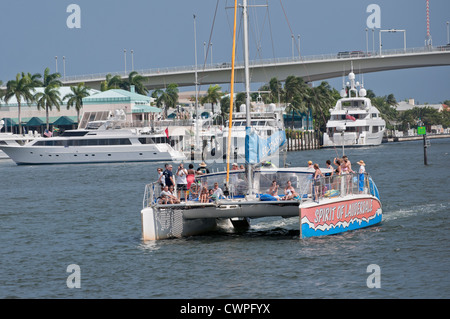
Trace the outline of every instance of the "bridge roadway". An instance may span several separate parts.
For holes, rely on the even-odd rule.
[[[426,47],[403,50],[404,49],[382,51],[381,56],[379,52],[366,54],[360,51],[359,56],[353,57],[338,57],[338,54],[287,58],[281,58],[266,60],[256,60],[250,62],[251,83],[268,83],[272,76],[283,82],[286,77],[292,75],[301,77],[307,82],[323,80],[342,76],[348,73],[353,62],[354,73],[366,73],[400,69],[450,65],[450,46],[444,47]],[[143,83],[149,90],[163,88],[170,83],[176,83],[179,87],[195,85],[195,66],[187,66],[185,67],[161,68],[146,70],[135,70],[147,80]],[[220,63],[204,67],[199,65],[197,69],[199,84],[203,85],[229,83],[231,67],[230,63]],[[64,85],[73,85],[82,82],[95,89],[100,89],[100,83],[105,80],[107,73],[78,76],[68,76],[62,81]],[[244,83],[244,68],[243,63],[236,63],[235,68],[235,83]],[[128,77],[128,73],[122,72],[109,73],[120,76],[124,79]]]

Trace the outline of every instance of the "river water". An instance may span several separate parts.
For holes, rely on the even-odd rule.
[[[343,298],[450,298],[450,236],[448,218],[450,207],[449,184],[450,139],[432,140],[428,152],[428,165],[424,166],[422,141],[384,144],[380,146],[345,150],[356,170],[358,160],[363,159],[379,190],[383,206],[383,220],[380,225],[339,235],[299,240],[299,218],[282,219],[270,218],[252,220],[252,228],[244,233],[234,233],[229,228],[213,234],[147,243],[142,241],[140,215],[145,184],[156,179],[156,169],[164,163],[145,163],[17,166],[10,160],[0,160],[0,237],[0,298],[250,298],[254,299]],[[304,166],[309,159],[325,167],[325,161],[343,153],[340,148],[287,153],[287,163]],[[78,283],[80,288],[69,288],[70,284]],[[376,283],[375,288],[369,288],[368,282]],[[78,265],[75,272],[69,265]]]

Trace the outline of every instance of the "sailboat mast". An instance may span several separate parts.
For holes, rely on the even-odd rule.
[[[234,21],[233,34],[232,57],[231,65],[232,67],[231,72],[230,93],[230,97],[229,120],[228,136],[227,145],[227,152],[226,165],[227,171],[226,182],[227,188],[229,181],[229,173],[230,169],[229,165],[230,159],[230,146],[231,142],[232,120],[233,111],[234,91],[234,86],[235,64],[236,38],[236,29],[237,7],[237,0],[235,0],[234,7]]]
[[[251,124],[250,111],[251,107],[250,102],[250,86],[249,63],[248,35],[248,21],[247,0],[243,0],[243,10],[244,40],[244,57],[245,83],[246,105],[246,134],[245,149],[246,159],[249,152],[249,136],[251,132]],[[247,160],[246,162],[246,169],[248,184],[248,191],[250,195],[253,193],[253,187],[252,176],[251,165]]]

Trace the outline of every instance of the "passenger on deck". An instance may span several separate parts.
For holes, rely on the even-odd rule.
[[[294,188],[292,186],[290,181],[288,179],[287,184],[287,185],[285,189],[285,195],[284,200],[289,200],[293,199],[298,196],[298,193],[296,193]]]
[[[232,166],[232,170],[239,170],[238,164],[237,163],[233,163]]]
[[[165,180],[165,185],[170,186],[175,185],[174,178],[173,180],[172,165],[170,164],[166,164],[165,167],[166,168],[163,173]]]
[[[174,204],[180,203],[180,201],[178,197],[177,199],[176,193],[174,191],[174,187],[173,185],[169,187],[169,191],[171,196],[170,197],[172,200]]]
[[[167,204],[168,202],[168,198],[165,194],[164,196],[161,192],[161,195],[158,201],[159,204]]]
[[[188,199],[191,200],[199,199],[199,195],[198,186],[195,182],[193,183],[192,183],[189,189],[189,192]]]
[[[334,164],[337,166],[335,170],[335,175],[341,175],[342,171],[341,173],[341,160],[337,158],[334,158]]]
[[[188,171],[184,168],[183,163],[180,163],[178,169],[176,173],[176,177],[175,177],[177,188],[178,194],[178,198],[180,199],[182,198],[181,193],[182,195],[182,191],[184,191],[184,197],[186,200],[187,196],[187,190],[188,192],[187,183],[187,177]]]
[[[209,194],[207,188],[205,187],[203,187],[201,191],[199,196],[200,198],[200,202],[202,203],[206,203],[208,202],[208,198]]]
[[[193,163],[189,164],[189,169],[187,171],[187,178],[186,176],[187,184],[187,189],[190,190],[191,185],[195,180],[195,172],[193,164],[191,164]]]
[[[365,166],[365,162],[362,160],[361,160],[356,163],[360,165],[359,172],[358,180],[359,182],[358,188],[360,193],[363,193],[364,189],[365,173],[366,173]]]
[[[208,167],[207,169],[207,164],[204,162],[202,162],[197,170],[197,175],[201,175],[208,174],[210,173]]]
[[[161,168],[157,168],[158,175],[158,179],[157,181],[160,185],[160,186],[164,187],[165,183],[165,178],[163,174],[163,169]]]
[[[164,197],[165,204],[174,204],[178,202],[178,199],[174,196],[173,195],[171,191],[170,191],[168,186],[166,185],[163,190],[160,194],[162,200]]]
[[[313,168],[313,162],[312,161],[308,161],[308,168],[314,169]]]
[[[273,180],[272,185],[268,190],[268,194],[274,197],[278,200],[280,200],[280,196],[279,198],[278,193],[279,186],[275,180]]]
[[[352,169],[350,160],[348,158],[345,154],[342,158],[345,164],[345,171],[348,173],[355,173]]]
[[[321,177],[325,177],[324,176],[319,168],[319,166],[316,162],[316,164],[314,164],[315,173],[313,175],[314,187],[313,200],[316,200],[323,195],[321,189]]]
[[[216,199],[220,199],[221,197],[225,197],[223,192],[221,188],[219,186],[217,182],[214,183],[213,194],[216,198]]]
[[[330,177],[334,175],[334,171],[333,173],[334,170],[332,166],[331,167],[331,162],[332,161],[328,160],[326,162],[326,167],[332,171],[329,173],[324,174],[327,176],[331,176]]]

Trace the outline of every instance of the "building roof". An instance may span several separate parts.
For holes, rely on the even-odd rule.
[[[442,111],[445,105],[446,104],[427,104],[415,105],[405,101],[400,101],[396,106],[397,111],[401,112],[404,111],[410,110],[416,107],[420,108],[429,107],[435,109],[440,112]]]
[[[149,104],[152,99],[151,97],[147,96],[121,89],[112,89],[97,93],[83,99],[83,104],[103,104],[126,103],[131,103],[133,102],[137,104]]]
[[[62,104],[66,104],[67,100],[68,99],[62,99],[68,94],[73,93],[70,86],[62,86],[58,88],[59,94],[60,92],[60,97],[62,100]],[[4,98],[1,98],[0,101],[1,104],[7,106],[18,106],[17,100],[15,96],[12,96],[7,103],[4,102]],[[45,88],[46,87],[36,87],[34,92],[31,94],[35,94],[39,92],[44,92]],[[92,95],[97,93],[101,91],[99,91],[94,89],[88,89],[87,91]],[[25,102],[22,98],[21,101],[21,105],[26,105],[26,100]],[[34,102],[30,104],[32,105],[36,105],[36,103]]]

